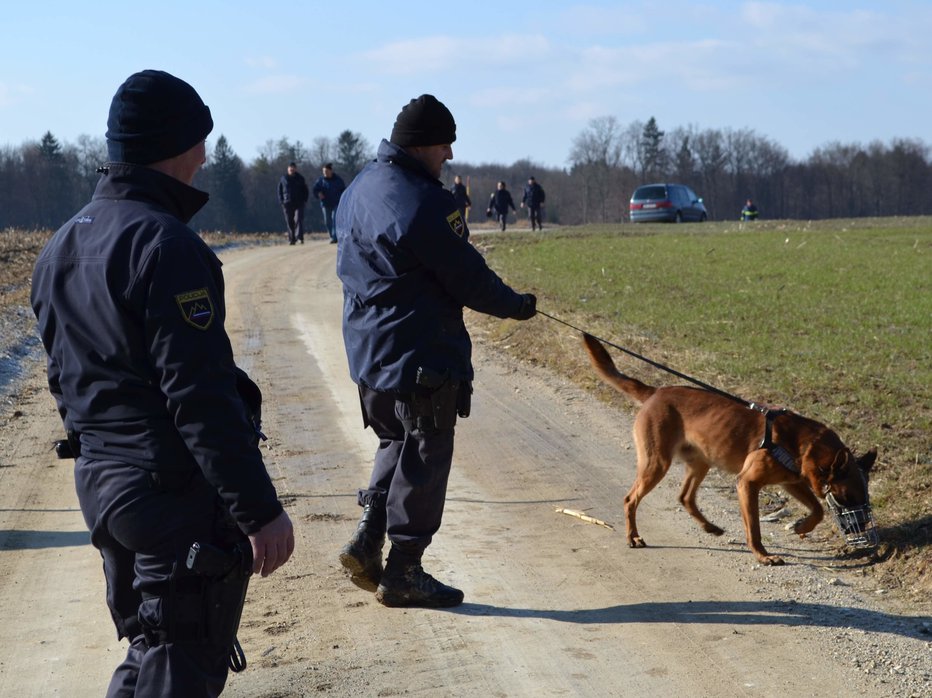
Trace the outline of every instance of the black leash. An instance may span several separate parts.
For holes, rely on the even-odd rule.
[[[722,390],[651,359],[595,335],[537,308],[537,314],[542,315],[580,333],[587,334],[601,342],[655,367],[701,387],[709,391],[732,400],[752,409],[762,412],[766,412],[767,408]]]

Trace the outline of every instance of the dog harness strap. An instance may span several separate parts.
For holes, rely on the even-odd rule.
[[[775,418],[787,412],[787,409],[764,409],[763,412],[765,419],[765,428],[764,435],[759,445],[759,448],[766,449],[771,456],[786,469],[795,474],[800,474],[800,468],[798,467],[794,458],[787,449],[774,442],[772,436],[772,424]]]

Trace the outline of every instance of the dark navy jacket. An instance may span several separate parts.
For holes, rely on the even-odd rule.
[[[329,179],[321,175],[316,181],[313,188],[313,194],[318,197],[323,205],[332,210],[337,208],[346,187],[342,178],[338,175],[334,173]]]
[[[450,189],[458,208],[462,210],[472,206],[471,200],[467,192],[467,189],[465,185],[461,183],[454,183]]]
[[[533,184],[525,185],[522,201],[524,204],[531,208],[538,208],[545,202],[545,193],[542,187],[536,182]]]
[[[509,208],[516,211],[513,199],[510,193],[507,189],[497,190],[490,196],[489,208],[501,215],[507,214]]]
[[[278,185],[278,199],[281,204],[292,203],[298,206],[305,206],[310,195],[305,179],[301,174],[296,172],[294,175],[284,174],[281,178]]]
[[[94,459],[111,460],[182,478],[198,467],[215,487],[245,533],[254,533],[283,510],[263,463],[246,408],[236,388],[236,372],[231,345],[225,327],[224,285],[219,258],[185,223],[207,202],[207,195],[153,169],[117,163],[100,179],[91,202],[52,237],[39,256],[34,272],[31,300],[48,358],[48,381],[66,428],[80,433],[81,455]]]
[[[472,380],[471,342],[463,320],[463,306],[499,317],[510,317],[519,312],[524,299],[490,270],[481,254],[468,242],[468,230],[451,193],[418,163],[396,145],[383,140],[379,148],[377,160],[367,165],[348,188],[337,211],[338,250],[337,272],[344,285],[344,339],[352,379],[379,391],[406,393],[414,391],[417,367],[423,366],[448,375],[455,380]]]

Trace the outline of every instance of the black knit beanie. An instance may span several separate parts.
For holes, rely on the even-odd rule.
[[[207,137],[213,127],[210,111],[193,87],[182,80],[162,71],[144,70],[130,76],[118,89],[111,102],[106,135],[109,159],[113,162],[125,162],[146,165],[182,154]]]
[[[450,144],[456,140],[456,125],[452,115],[445,105],[429,94],[424,94],[408,103],[397,116],[390,138],[391,142],[402,147],[411,146],[424,146]]]

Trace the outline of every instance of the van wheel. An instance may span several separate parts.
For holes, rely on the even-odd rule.
[[[682,213],[678,211],[676,214],[674,223],[681,223],[683,222]]]
[[[707,216],[704,212],[700,217],[699,222],[704,222],[707,220]]]

